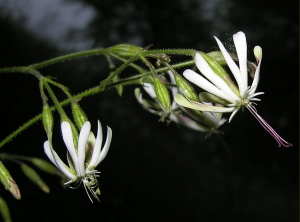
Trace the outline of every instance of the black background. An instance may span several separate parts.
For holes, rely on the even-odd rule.
[[[16,200],[2,187],[0,195],[6,199],[14,221],[204,221],[298,221],[299,197],[298,189],[299,181],[299,68],[299,44],[298,1],[276,1],[268,3],[256,1],[218,0],[211,19],[205,17],[205,1],[188,0],[162,1],[116,1],[88,1],[81,1],[92,6],[97,13],[91,24],[79,33],[70,31],[68,38],[76,38],[76,35],[87,36],[95,41],[93,47],[106,47],[120,43],[136,43],[136,38],[142,47],[153,43],[153,48],[193,48],[207,52],[217,47],[213,35],[224,41],[240,29],[246,33],[250,56],[253,60],[251,49],[256,45],[261,45],[263,52],[260,83],[257,90],[265,92],[257,106],[258,112],[281,136],[294,145],[290,148],[279,148],[271,136],[262,128],[248,111],[238,113],[230,124],[226,124],[221,128],[224,133],[222,137],[229,147],[235,158],[228,155],[219,141],[213,135],[205,140],[205,135],[188,129],[177,127],[173,122],[169,125],[159,122],[157,117],[145,112],[135,100],[133,92],[134,87],[126,87],[122,98],[113,90],[84,99],[80,104],[87,114],[95,132],[97,119],[112,128],[113,132],[112,144],[106,158],[97,168],[102,173],[99,181],[101,190],[100,203],[91,204],[82,186],[76,190],[62,188],[59,179],[39,171],[41,176],[51,188],[50,194],[45,194],[20,173],[18,165],[9,162],[5,164],[18,184],[22,194],[22,200]],[[1,104],[1,120],[0,138],[3,139],[20,125],[40,112],[42,107],[37,80],[28,75],[16,73],[12,74],[1,74],[0,86]],[[0,67],[27,65],[67,53],[52,43],[38,37],[0,10]],[[94,57],[56,65],[41,70],[42,74],[56,77],[58,81],[66,85],[75,94],[98,84],[109,72],[104,57]],[[43,143],[46,139],[42,124],[38,122],[2,148],[1,152],[39,157],[47,159],[43,152]],[[64,153],[64,147],[59,134],[59,117],[55,115],[54,145],[58,152]],[[62,94],[57,90],[58,98],[63,99]]]

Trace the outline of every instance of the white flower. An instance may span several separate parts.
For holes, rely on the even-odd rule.
[[[217,37],[215,38],[227,64],[233,75],[236,81],[237,86],[223,74],[223,76],[214,72],[212,68],[200,53],[195,53],[195,62],[197,67],[206,78],[203,77],[192,70],[185,70],[183,74],[185,78],[192,82],[209,93],[225,102],[223,107],[212,106],[189,100],[180,95],[176,95],[175,100],[180,105],[190,108],[203,111],[220,112],[232,112],[228,122],[230,122],[234,116],[241,107],[246,107],[266,130],[273,136],[280,146],[282,145],[286,147],[291,146],[291,144],[287,142],[279,136],[269,124],[259,116],[253,104],[256,104],[252,101],[261,101],[256,96],[263,94],[263,92],[256,92],[259,80],[261,62],[262,58],[262,50],[260,46],[255,46],[254,53],[257,62],[257,66],[251,86],[248,86],[247,55],[247,46],[245,34],[243,32],[239,32],[233,35],[233,39],[237,52],[239,67],[235,62]]]
[[[68,159],[69,167],[64,163],[54,150],[48,140],[44,142],[44,150],[46,154],[51,161],[69,180],[65,185],[75,183],[77,188],[82,182],[89,197],[92,202],[93,202],[88,192],[88,189],[94,197],[99,201],[97,194],[101,194],[98,185],[97,177],[99,177],[99,171],[95,170],[96,166],[104,159],[107,154],[111,142],[112,134],[112,130],[107,126],[107,134],[106,141],[101,151],[103,136],[100,121],[98,121],[98,127],[97,136],[95,140],[94,134],[90,132],[91,126],[90,122],[88,121],[83,125],[79,135],[78,142],[78,148],[75,147],[73,140],[73,135],[71,127],[68,122],[62,122],[61,124],[62,136],[68,151],[67,155]]]

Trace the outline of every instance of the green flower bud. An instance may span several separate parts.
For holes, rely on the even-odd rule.
[[[51,140],[52,142],[52,136],[53,122],[53,118],[52,113],[48,104],[44,104],[43,107],[42,116],[42,120],[44,128],[47,134],[47,136],[50,142]]]
[[[3,198],[1,196],[0,199],[0,212],[4,221],[5,222],[10,222],[12,221],[10,216],[10,212],[7,204]]]
[[[160,104],[166,113],[169,113],[171,104],[170,96],[168,91],[165,85],[162,83],[158,77],[154,77],[154,89],[158,100]]]
[[[183,77],[176,73],[174,74],[175,80],[176,82],[178,87],[183,91],[185,96],[187,96],[190,100],[195,101],[199,101],[198,95],[197,94],[194,89]]]
[[[206,54],[202,52],[199,52],[209,65],[216,75],[217,75],[225,81],[228,85],[235,93],[237,95],[239,95],[239,91],[236,85],[234,84],[229,75],[223,67],[215,60]]]
[[[13,196],[17,199],[21,199],[21,196],[20,191],[16,183],[11,176],[9,172],[0,160],[0,180],[3,185],[4,185],[5,189],[9,190]]]
[[[34,169],[23,163],[21,164],[21,168],[26,176],[35,184],[42,190],[46,193],[49,193],[50,191],[50,189],[49,188]]]
[[[139,52],[143,50],[143,48],[141,47],[129,44],[120,44],[110,47],[111,52],[117,55],[122,57],[127,58],[131,57],[135,55]]]
[[[88,122],[88,119],[86,115],[79,105],[78,104],[78,103],[73,102],[71,105],[72,110],[73,118],[77,127],[79,128],[77,129],[81,129],[83,125],[87,120]]]

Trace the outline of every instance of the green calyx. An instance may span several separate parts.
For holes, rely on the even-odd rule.
[[[183,91],[184,95],[188,97],[190,100],[195,101],[199,101],[198,96],[194,89],[183,77],[176,73],[174,73],[175,80],[178,87]]]
[[[171,102],[169,93],[166,87],[160,80],[158,77],[155,77],[154,80],[154,89],[158,100],[162,107],[166,113],[169,113],[170,111]]]
[[[81,129],[85,122],[89,120],[88,119],[86,115],[79,105],[77,104],[79,103],[74,102],[73,101],[71,105],[73,117],[75,123],[79,130],[80,129]]]
[[[44,104],[43,107],[42,116],[42,120],[44,128],[47,134],[48,140],[51,141],[52,141],[52,137],[53,123],[53,118],[51,110],[48,104]]]
[[[137,54],[138,53],[144,49],[141,47],[129,44],[119,44],[114,46],[113,46],[109,48],[112,53],[124,58],[129,58]]]

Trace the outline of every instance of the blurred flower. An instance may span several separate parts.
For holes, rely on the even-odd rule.
[[[186,108],[179,105],[173,100],[171,104],[171,108],[169,113],[165,112],[165,110],[161,107],[159,102],[158,102],[154,87],[151,83],[144,83],[143,88],[152,99],[153,100],[148,100],[144,98],[139,88],[135,88],[135,94],[138,101],[142,106],[145,109],[151,113],[160,116],[162,121],[166,119],[174,122],[180,125],[197,131],[210,133],[214,132],[218,132],[218,128],[226,122],[226,119],[223,119],[221,113],[202,112],[195,110]],[[171,71],[167,71],[170,81],[170,82],[164,77],[161,79],[166,83],[173,85],[174,86],[169,87],[173,98],[180,92],[176,84],[173,73]]]
[[[233,39],[236,49],[238,58],[239,66],[237,65],[218,38],[215,38],[227,64],[233,75],[237,83],[237,87],[226,72],[215,60],[213,60],[203,53],[196,53],[195,60],[196,65],[200,71],[206,78],[203,77],[192,70],[185,70],[183,74],[185,78],[198,86],[208,92],[210,98],[217,100],[224,106],[213,106],[191,100],[180,95],[175,96],[175,100],[179,105],[198,110],[214,112],[232,112],[229,121],[229,123],[241,107],[246,107],[259,122],[275,139],[278,143],[279,146],[289,147],[291,144],[287,142],[277,134],[273,128],[263,119],[258,114],[253,101],[261,101],[256,96],[263,94],[263,92],[256,92],[259,80],[261,62],[262,58],[262,50],[260,46],[255,46],[254,53],[257,62],[257,66],[251,86],[248,86],[247,54],[247,46],[245,34],[243,32],[239,32],[233,35]]]
[[[111,128],[107,127],[107,134],[106,141],[104,145],[102,151],[101,149],[103,137],[100,121],[98,121],[98,126],[97,137],[95,140],[94,134],[90,132],[91,125],[89,121],[86,121],[83,125],[80,132],[78,140],[78,149],[74,146],[72,130],[70,124],[67,122],[62,122],[61,125],[62,135],[68,151],[67,155],[68,159],[69,166],[65,165],[64,163],[57,154],[48,140],[44,144],[44,150],[51,162],[70,180],[64,184],[68,185],[72,188],[69,184],[75,183],[75,188],[77,188],[82,182],[89,197],[92,202],[93,202],[88,192],[88,191],[99,201],[97,194],[100,194],[97,178],[100,172],[95,169],[98,164],[104,159],[107,154],[111,142],[112,134]]]

